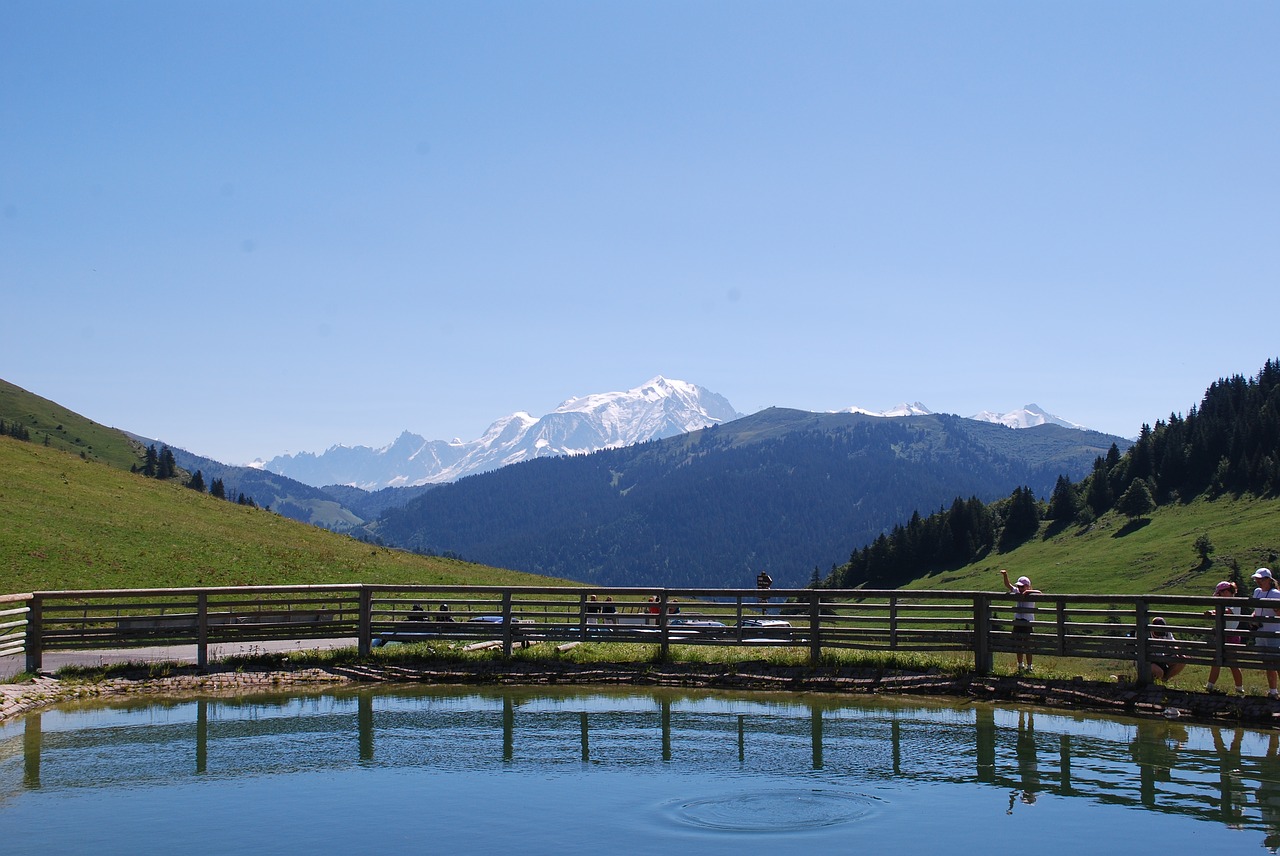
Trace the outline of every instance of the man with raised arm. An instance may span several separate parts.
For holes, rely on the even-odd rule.
[[[1035,606],[1032,598],[1042,592],[1033,588],[1030,579],[1022,575],[1014,583],[1010,582],[1007,570],[999,569],[1003,583],[1008,593],[1020,596],[1014,607],[1013,637],[1017,661],[1018,672],[1029,672],[1033,670],[1033,654],[1030,648],[1030,636],[1032,632],[1035,614]]]

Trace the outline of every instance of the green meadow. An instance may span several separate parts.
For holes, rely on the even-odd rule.
[[[66,589],[348,583],[531,585],[558,584],[544,577],[383,548],[284,518],[267,510],[239,505],[168,482],[151,479],[52,446],[0,437],[0,593]]]
[[[1038,535],[1009,553],[994,553],[964,567],[919,578],[907,587],[961,590],[1001,590],[999,568],[1008,569],[1012,578],[1027,574],[1035,587],[1048,593],[1085,593],[1211,595],[1216,582],[1236,576],[1246,584],[1256,567],[1276,567],[1280,548],[1280,500],[1221,497],[1211,500],[1200,499],[1185,505],[1162,506],[1146,520],[1131,522],[1113,511],[1087,526],[1054,527],[1044,523]],[[1213,548],[1206,561],[1202,560],[1196,541],[1205,535]]]

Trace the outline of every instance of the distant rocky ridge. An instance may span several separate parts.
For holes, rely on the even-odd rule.
[[[741,418],[727,399],[696,384],[657,376],[641,386],[621,392],[600,393],[569,399],[541,418],[521,411],[495,421],[482,436],[472,441],[427,439],[407,430],[385,448],[337,445],[319,454],[305,452],[279,456],[252,466],[316,487],[343,485],[373,492],[384,488],[442,484],[530,459],[596,452],[674,436]],[[982,412],[969,418],[1019,428],[1050,424],[1082,429],[1031,404],[1009,413]],[[932,411],[917,401],[878,412],[853,406],[837,412],[889,417],[932,415]]]

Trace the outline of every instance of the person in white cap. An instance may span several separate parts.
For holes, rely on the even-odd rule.
[[[1280,657],[1280,621],[1277,617],[1277,606],[1269,605],[1256,607],[1253,611],[1253,617],[1260,620],[1256,629],[1255,648],[1264,649],[1264,655],[1271,657]],[[1280,590],[1277,590],[1275,579],[1268,568],[1259,568],[1251,577],[1258,587],[1253,593],[1253,599],[1264,600],[1280,599]],[[1273,699],[1280,698],[1280,694],[1277,690],[1278,671],[1273,666],[1265,669],[1269,688],[1268,697]]]
[[[1025,576],[1019,577],[1016,582],[1010,583],[1007,570],[1001,568],[1000,572],[1004,586],[1012,594],[1019,596],[1019,600],[1015,603],[1013,629],[1015,651],[1017,660],[1018,672],[1033,670],[1033,654],[1030,648],[1030,637],[1033,627],[1035,612],[1035,606],[1031,598],[1042,592],[1033,588],[1030,579]]]

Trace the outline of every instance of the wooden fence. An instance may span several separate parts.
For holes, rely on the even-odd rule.
[[[941,591],[771,590],[765,603],[756,589],[605,588],[351,585],[285,586],[40,592],[0,596],[0,656],[25,653],[27,671],[40,671],[44,652],[194,645],[198,664],[206,667],[210,646],[254,642],[353,639],[362,655],[383,644],[433,640],[499,648],[507,657],[517,645],[595,641],[653,644],[668,658],[671,644],[804,647],[815,665],[825,650],[846,649],[879,652],[968,653],[981,674],[991,671],[994,657],[1021,649],[1036,655],[1136,662],[1140,681],[1149,681],[1151,661],[1280,669],[1280,648],[1264,647],[1280,640],[1280,626],[1233,631],[1228,606],[1250,613],[1257,603],[1246,598],[1061,594],[1036,597],[1034,632],[1021,638],[1013,633],[1014,596],[987,592]],[[1151,630],[1158,615],[1173,638],[1153,638]]]
[[[29,602],[34,595],[25,594],[0,595],[0,657],[23,654],[28,624]]]

